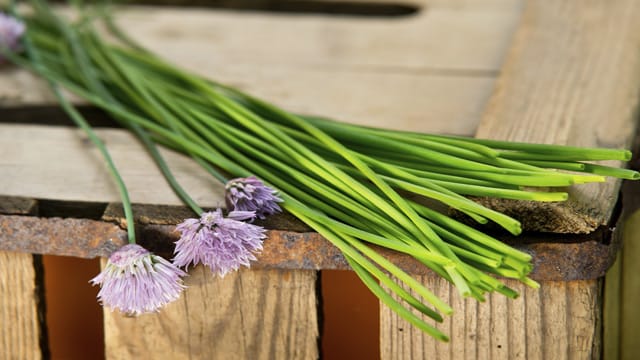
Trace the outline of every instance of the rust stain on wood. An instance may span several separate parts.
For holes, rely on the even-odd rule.
[[[100,256],[106,256],[123,244],[126,238],[126,232],[114,224],[95,220],[66,218],[44,218],[14,215],[0,215],[0,250],[44,254],[74,256],[85,258],[92,258]]]
[[[126,232],[114,223],[82,219],[43,218],[13,215],[0,215],[0,250],[71,256],[87,258],[105,257],[126,242]],[[534,256],[534,268],[531,277],[537,280],[566,280],[592,279],[602,277],[613,261],[620,245],[612,229],[605,229],[598,233],[563,239],[563,235],[548,235],[546,243],[536,239],[529,239],[525,236],[507,239],[513,246]],[[263,250],[252,267],[266,269],[349,269],[348,265],[339,250],[317,233],[270,230]],[[168,258],[172,256],[173,244],[179,237],[174,225],[142,224],[138,227],[138,241],[152,251]],[[430,274],[430,270],[414,259],[387,249],[371,246],[409,273],[420,275]]]
[[[187,218],[192,218],[197,216],[190,209],[184,206],[163,205],[149,204],[132,204],[136,224],[148,225],[175,225]],[[292,232],[312,232],[313,230],[308,226],[289,213],[280,213],[269,216],[266,220],[256,220],[255,224],[269,229],[286,230]],[[102,216],[102,220],[118,223],[125,229],[126,223],[123,210],[122,205],[118,203],[109,203]],[[210,211],[214,209],[205,208],[204,211]]]

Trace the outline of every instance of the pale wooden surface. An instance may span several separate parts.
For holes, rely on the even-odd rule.
[[[507,285],[519,291],[521,295],[517,300],[510,300],[499,294],[490,295],[484,304],[471,299],[462,299],[455,288],[443,279],[423,276],[420,280],[438,296],[452,305],[455,313],[436,326],[452,337],[449,343],[439,342],[411,326],[386,307],[381,306],[381,356],[382,360],[395,359],[490,359],[494,360],[507,359],[595,359],[600,357],[600,320],[602,303],[600,294],[601,280],[590,280],[563,282],[545,281],[539,290],[532,290],[514,281],[506,281]]]
[[[38,359],[42,358],[42,353],[40,347],[40,335],[36,287],[36,277],[33,260],[33,255],[29,254],[6,252],[0,252],[0,358],[9,360]]]
[[[135,39],[174,63],[216,80],[234,85],[294,111],[328,116],[349,121],[411,129],[472,135],[481,111],[490,93],[494,78],[519,17],[521,1],[503,2],[485,8],[473,2],[459,2],[448,5],[433,4],[414,16],[394,18],[368,18],[313,15],[291,15],[170,8],[128,8],[118,14],[118,21]],[[52,102],[52,97],[25,72],[6,71],[0,78],[0,104],[41,104],[44,100]]]
[[[620,326],[620,358],[627,360],[635,359],[640,350],[640,343],[637,336],[640,334],[640,311],[638,308],[638,301],[640,298],[640,277],[638,276],[640,269],[640,237],[638,236],[640,229],[640,212],[636,212],[627,221],[624,236],[624,246],[621,255],[621,296],[619,306],[619,310],[621,319]]]
[[[624,295],[621,291],[622,279],[622,260],[626,251],[624,248],[616,261],[611,267],[607,273],[604,282],[603,325],[603,360],[615,360],[622,359],[620,345],[624,334],[621,334],[621,326],[625,318],[621,313],[621,303]],[[636,312],[629,315],[628,319],[634,320],[639,319]],[[631,353],[638,353],[632,351]]]
[[[624,246],[618,260],[605,279],[604,346],[604,352],[605,360],[614,360],[618,359],[629,360],[635,360],[640,350],[640,343],[636,335],[640,333],[640,310],[637,305],[640,297],[640,279],[637,275],[640,271],[640,221],[640,211],[636,211],[625,221],[623,238]]]
[[[316,288],[316,273],[312,271],[243,271],[232,273],[221,279],[214,275],[206,268],[200,266],[190,271],[186,283],[189,287],[180,299],[164,308],[157,314],[150,314],[137,317],[126,317],[117,312],[105,311],[106,359],[301,359],[318,359],[318,328]]]
[[[223,82],[233,84],[292,110],[334,117],[347,121],[414,130],[472,135],[491,90],[504,53],[520,15],[520,2],[500,1],[477,2],[473,1],[436,2],[416,16],[389,19],[250,13],[170,8],[128,8],[118,15],[119,22],[137,40],[176,64]],[[2,107],[49,104],[53,101],[44,84],[26,72],[15,69],[0,69],[0,170],[3,195],[69,200],[107,202],[119,200],[119,196],[98,155],[75,129],[2,124]],[[155,204],[181,204],[152,163],[129,134],[115,130],[100,130],[121,172],[135,202]],[[220,186],[190,161],[180,156],[170,156],[168,160],[182,184],[204,206],[223,205]],[[174,26],[177,17],[182,26]]]
[[[476,137],[593,147],[629,148],[637,125],[637,113],[640,96],[640,57],[637,52],[640,45],[640,2],[635,0],[591,1],[587,3],[578,0],[544,1],[528,1],[496,87],[476,133]],[[591,184],[571,188],[569,201],[562,203],[530,204],[516,201],[486,201],[493,207],[522,219],[525,229],[556,232],[587,233],[608,222],[616,202],[620,181],[610,180],[605,184]]]
[[[120,196],[101,156],[83,132],[72,127],[56,127],[0,124],[0,173],[12,175],[2,178],[2,195],[23,196],[33,198],[98,202],[120,202]],[[96,132],[106,144],[112,157],[125,181],[133,201],[139,203],[179,205],[183,204],[173,193],[142,145],[128,132],[115,129],[97,129]],[[163,150],[163,154],[181,184],[197,202],[203,206],[223,206],[224,186],[203,170],[193,161],[177,153]]]

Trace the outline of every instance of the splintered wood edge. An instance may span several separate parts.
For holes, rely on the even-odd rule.
[[[640,43],[640,23],[636,21],[640,11],[640,4],[632,0],[623,0],[585,4],[579,1],[567,0],[548,2],[529,1],[491,98],[476,133],[476,137],[525,142],[547,143],[591,147],[630,148],[637,127],[636,118],[638,110],[640,75],[640,57],[636,54]],[[614,209],[621,180],[611,179],[603,184],[580,185],[571,189],[569,201],[562,203],[538,203],[521,201],[485,200],[479,202],[523,221],[525,230],[565,233],[569,232],[588,233],[607,223]]]

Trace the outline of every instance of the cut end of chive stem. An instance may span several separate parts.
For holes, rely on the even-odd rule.
[[[616,173],[617,177],[628,180],[639,180],[640,178],[640,172],[634,170],[622,169],[616,169],[615,173]]]
[[[603,182],[607,181],[605,176],[593,175],[577,175],[573,177],[573,180],[574,184],[582,184],[599,182]]]
[[[530,200],[542,202],[562,202],[568,200],[569,195],[565,192],[535,192],[531,191],[530,194]]]
[[[513,222],[510,226],[506,227],[505,227],[511,234],[516,235],[516,236],[521,234],[522,232],[522,227],[520,222],[516,221],[517,222]]]
[[[519,293],[516,291],[510,288],[505,285],[504,285],[497,288],[496,291],[508,297],[508,298],[515,299],[519,297]]]

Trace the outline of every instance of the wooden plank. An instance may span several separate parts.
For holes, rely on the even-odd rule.
[[[413,130],[471,135],[491,88],[503,53],[519,15],[519,8],[508,2],[490,1],[485,9],[476,2],[461,2],[451,5],[436,4],[416,16],[404,18],[362,18],[307,15],[291,15],[151,7],[124,7],[118,18],[122,26],[140,42],[175,63],[204,75],[235,85],[295,111],[325,115],[354,122]],[[95,150],[73,129],[0,124],[0,173],[12,175],[4,178],[2,193],[6,195],[77,201],[110,202],[120,199]],[[171,205],[181,203],[162,179],[154,165],[131,137],[116,130],[99,130],[110,148],[130,190],[134,202]],[[11,107],[49,104],[53,101],[44,84],[22,70],[9,68],[0,73],[0,104]],[[180,181],[200,205],[213,206],[221,204],[221,187],[188,159],[168,153],[168,160]],[[183,26],[173,26],[179,17]],[[439,41],[447,33],[448,42]]]
[[[620,353],[621,351],[620,346],[621,340],[623,335],[619,332],[623,319],[620,312],[621,308],[622,293],[621,289],[622,277],[622,255],[620,255],[607,273],[604,282],[603,326],[603,360],[614,360],[621,359]],[[636,319],[639,317],[632,315],[626,315],[631,319]]]
[[[431,13],[426,17],[390,21],[345,19],[308,16],[271,16],[195,10],[132,8],[122,14],[122,25],[141,42],[179,65],[225,82],[229,82],[295,111],[319,114],[377,126],[392,126],[401,129],[471,135],[493,83],[494,75],[518,12],[514,9],[485,11],[473,7],[462,5]],[[90,147],[74,130],[32,126],[24,127],[0,124],[0,173],[13,174],[5,183],[2,192],[7,195],[104,202],[118,201],[118,195],[95,152],[85,151]],[[114,130],[101,130],[129,187],[135,202],[173,205],[180,203],[133,139]],[[44,85],[22,70],[8,69],[0,75],[0,103],[9,106],[39,105],[53,102]],[[221,188],[191,162],[183,157],[169,156],[169,161],[185,188],[205,207],[221,204]],[[467,61],[460,73],[443,68],[424,70],[435,65],[424,63],[425,69],[412,70],[398,54],[402,50],[417,41],[413,33],[422,29],[429,34],[458,34],[445,44],[435,40],[409,57],[414,61],[439,58],[442,66],[460,59]],[[344,41],[347,50],[362,42],[375,44],[390,30],[397,34],[410,33],[412,37],[399,43],[393,52],[386,46],[358,47],[361,51],[347,54],[335,50],[331,42]],[[166,29],[171,29],[177,12],[186,25],[167,39]],[[377,58],[382,48],[394,57],[384,64],[361,64]],[[211,37],[211,33],[219,33],[219,24],[224,24],[226,34],[240,34],[242,42],[235,37]],[[294,47],[290,41],[265,41],[285,36],[289,40],[292,25],[296,27]],[[466,36],[471,36],[474,48],[468,49]],[[429,28],[415,29],[415,23],[426,23]],[[323,64],[309,63],[323,58]],[[238,47],[238,43],[256,45]],[[212,58],[211,54],[229,54]],[[370,32],[372,26],[382,29]],[[268,56],[280,56],[267,61]],[[379,91],[380,87],[394,91]]]
[[[602,302],[600,294],[601,280],[568,281],[543,281],[539,290],[529,289],[515,281],[510,280],[505,283],[520,292],[521,296],[515,300],[509,300],[498,294],[489,295],[485,303],[479,303],[472,299],[462,299],[455,288],[444,280],[433,276],[422,276],[421,281],[428,287],[435,290],[435,294],[453,304],[455,313],[436,326],[452,336],[450,343],[442,343],[417,330],[385,306],[381,304],[381,359],[388,359],[577,359],[591,359],[600,357],[600,336],[599,325]]]
[[[381,126],[391,126],[422,131],[443,132],[472,135],[479,115],[487,99],[504,52],[519,16],[519,8],[506,2],[486,9],[472,4],[460,3],[454,7],[449,6],[429,8],[414,16],[403,18],[362,18],[313,15],[291,15],[151,7],[125,7],[118,15],[118,21],[138,41],[172,62],[203,75],[241,88],[293,111],[324,115],[349,121]],[[43,84],[22,70],[8,69],[0,75],[0,103],[7,106],[52,103],[53,99]],[[177,18],[181,20],[181,26],[174,26]]]
[[[640,248],[638,232],[640,228],[640,212],[636,212],[627,219],[625,224],[624,241],[624,246],[621,256],[621,278],[619,304],[620,327],[619,332],[620,359],[635,359],[640,349],[640,345],[635,337],[640,331],[640,311],[637,306],[638,297],[640,296],[640,280],[637,275],[640,268],[638,261],[638,256],[640,256]]]
[[[640,3],[634,0],[598,1],[586,2],[574,0],[546,2],[533,0],[528,2],[520,25],[493,94],[476,133],[477,137],[583,146],[619,148],[628,148],[635,133],[640,84],[640,56],[636,53],[640,43]],[[569,189],[571,199],[565,203],[534,204],[516,201],[484,201],[495,208],[521,219],[525,229],[554,232],[589,232],[608,222],[614,207],[620,181],[611,180],[604,184],[593,184]]]
[[[427,0],[414,1],[422,8],[417,14],[403,17],[375,17],[329,16],[325,14],[277,14],[260,12],[204,11],[200,9],[156,9],[129,7],[117,18],[123,27],[155,51],[171,59],[189,64],[215,65],[246,64],[255,69],[288,66],[333,68],[337,70],[352,67],[364,70],[382,70],[386,68],[428,70],[457,70],[497,71],[508,42],[495,40],[509,38],[519,19],[521,1],[501,4],[495,7],[474,6],[468,3],[460,3],[456,6],[431,6]],[[184,39],[177,46],[183,53],[171,51],[166,45],[166,39]],[[181,26],[175,26],[176,15],[181,17]],[[442,46],[445,38],[447,46]]]
[[[126,231],[114,223],[87,219],[67,218],[43,218],[0,214],[0,251],[15,251],[86,258],[107,257],[115,250],[126,243]],[[565,281],[602,278],[612,262],[619,245],[616,240],[607,245],[601,243],[609,237],[596,237],[584,240],[574,236],[560,236],[544,240],[524,236],[518,238],[523,243],[513,245],[516,249],[534,255],[534,268],[529,275],[533,280],[546,280]],[[349,269],[348,264],[339,250],[320,235],[307,229],[300,232],[290,225],[301,224],[286,220],[292,215],[281,214],[256,223],[271,229],[267,233],[267,239],[257,261],[252,264],[253,268],[262,269],[315,270],[322,269]],[[158,254],[168,257],[172,256],[179,233],[175,231],[175,223],[185,218],[181,217],[169,225],[154,224],[158,220],[167,220],[166,216],[148,218],[157,212],[145,214],[137,211],[137,239],[140,244]],[[408,255],[373,245],[373,249],[408,273],[416,275],[433,275],[432,270]],[[121,215],[113,218],[124,227]],[[142,207],[134,205],[134,212]],[[578,241],[569,245],[566,241]]]
[[[34,125],[0,124],[0,173],[12,175],[3,179],[2,195],[65,200],[106,202],[119,201],[119,196],[98,153],[80,132],[72,128]],[[414,84],[410,76],[403,76],[408,83],[405,88],[403,104],[408,105],[401,111],[399,103],[385,111],[395,112],[399,120],[393,124],[400,128],[416,128],[420,130],[463,134],[472,130],[474,125],[449,120],[453,118],[476,119],[482,101],[480,94],[488,91],[491,85],[490,79],[442,79],[449,90],[436,95],[438,85],[422,87],[419,83]],[[98,133],[106,143],[128,187],[134,202],[173,205],[181,204],[179,200],[167,185],[158,169],[137,141],[127,131],[112,129],[98,129]],[[181,183],[202,206],[215,206],[222,203],[222,187],[189,158],[165,150],[166,159]],[[409,93],[415,90],[434,94],[429,101],[420,103],[410,99]],[[345,84],[373,84],[376,80],[374,75],[370,80],[362,82],[345,80]],[[353,118],[376,125],[375,120],[362,114]],[[424,113],[429,113],[430,108],[434,115],[433,121],[422,121]],[[388,114],[379,115],[378,121],[387,121],[395,116]],[[366,102],[351,98],[351,106],[355,108]],[[455,92],[459,93],[455,104],[451,100],[447,103],[444,99],[452,99]],[[373,113],[376,109],[364,107],[362,111]],[[438,110],[438,100],[447,105]],[[457,91],[458,87],[471,90],[471,92]],[[316,112],[321,114],[320,103]],[[382,80],[391,87],[399,88]],[[390,83],[402,84],[395,80]],[[461,105],[456,103],[466,99]],[[311,94],[308,102],[313,101]]]
[[[0,173],[12,175],[2,178],[3,194],[8,195],[61,200],[100,202],[120,201],[119,194],[97,149],[87,140],[85,135],[75,128],[2,124],[0,128],[0,163]],[[176,205],[182,204],[172,191],[151,159],[135,138],[124,130],[102,129],[96,131],[105,142],[128,187],[133,202]],[[174,171],[177,178],[194,199],[204,206],[214,206],[220,204],[224,193],[223,186],[200,168],[195,162],[172,151],[163,151],[167,161]]]
[[[188,288],[179,300],[169,305],[158,313],[134,317],[127,317],[105,308],[106,359],[159,358],[184,359],[198,358],[207,359],[318,359],[317,337],[318,329],[316,286],[316,273],[312,271],[283,271],[279,270],[261,271],[252,270],[232,273],[221,279],[211,274],[209,270],[201,266],[190,271],[186,283]]]
[[[640,265],[637,260],[640,255],[639,237],[640,224],[640,189],[635,184],[628,182],[623,184],[622,194],[623,202],[623,214],[618,224],[624,245],[615,263],[606,275],[604,291],[603,328],[603,355],[605,360],[620,359],[633,359],[640,348],[634,336],[639,330],[640,312],[636,306],[640,285],[636,275],[640,269]],[[638,156],[632,161],[634,170],[639,167]]]
[[[0,251],[0,302],[0,359],[42,359],[44,355],[40,342],[43,335],[40,322],[39,306],[40,290],[42,284],[38,284],[36,270],[34,266],[34,256],[30,254]]]

